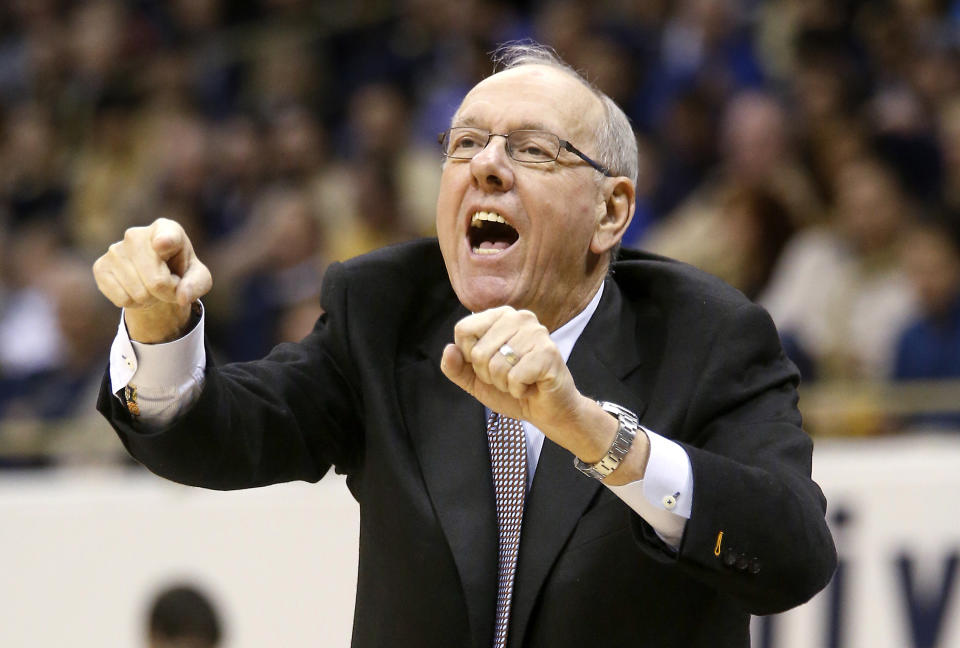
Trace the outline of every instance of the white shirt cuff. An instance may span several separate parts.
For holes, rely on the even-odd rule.
[[[644,478],[621,486],[608,485],[609,489],[649,523],[661,540],[675,550],[679,549],[686,523],[691,516],[693,493],[693,475],[689,457],[681,445],[646,428],[642,428],[649,440],[650,450]]]
[[[145,344],[130,339],[121,313],[120,323],[110,351],[110,369],[111,389],[122,401],[127,402],[129,397],[118,395],[129,386],[135,399],[138,420],[142,423],[157,425],[166,424],[195,400],[202,388],[205,367],[204,330],[205,315],[202,309],[200,319],[194,328],[181,338],[167,343],[155,344]]]

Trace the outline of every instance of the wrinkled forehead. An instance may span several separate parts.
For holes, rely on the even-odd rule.
[[[478,83],[465,97],[452,121],[452,125],[473,125],[501,133],[524,128],[547,130],[573,142],[579,147],[591,148],[604,115],[603,105],[597,96],[577,78],[559,68],[547,65],[531,64],[516,67],[495,74]]]

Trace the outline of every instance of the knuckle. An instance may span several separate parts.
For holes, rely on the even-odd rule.
[[[140,303],[146,302],[149,298],[149,294],[145,286],[138,284],[129,291],[131,296],[135,302]]]
[[[470,328],[476,319],[476,314],[472,314],[466,316],[456,322],[455,326],[455,330],[465,334]]]
[[[478,341],[478,339],[474,332],[472,324],[465,320],[463,320],[455,326],[454,335],[459,344],[470,346],[475,345]]]
[[[518,311],[521,321],[526,324],[538,323],[536,315],[531,311],[527,309],[522,310]]]
[[[477,364],[483,361],[483,352],[479,345],[476,345],[471,349],[470,354],[471,364]]]
[[[132,227],[126,229],[124,233],[123,240],[127,242],[132,242],[138,239],[142,232],[144,228],[140,227]]]

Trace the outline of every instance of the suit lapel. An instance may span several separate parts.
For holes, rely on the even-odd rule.
[[[454,323],[469,313],[454,301],[445,315],[427,326],[426,341],[412,362],[398,368],[398,381],[401,407],[433,506],[451,550],[463,587],[474,644],[481,648],[492,645],[497,583],[497,528],[491,471],[486,435],[483,406],[446,378],[439,369],[443,346],[452,340]]]
[[[571,453],[545,438],[532,487],[526,503],[509,632],[511,646],[521,646],[532,611],[546,578],[575,527],[602,486],[599,482],[584,475],[575,469]],[[636,330],[636,319],[631,310],[625,308],[615,282],[607,282],[600,305],[575,346],[568,361],[568,366],[580,391],[591,397],[620,403],[641,414],[644,405],[623,381],[639,364],[643,356]]]

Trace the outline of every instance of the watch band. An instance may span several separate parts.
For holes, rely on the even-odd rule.
[[[639,428],[640,428],[638,418],[633,412],[614,403],[603,401],[597,401],[602,409],[616,417],[619,424],[617,433],[607,453],[598,463],[588,464],[575,457],[574,462],[575,467],[586,475],[601,481],[615,470],[629,451]]]

